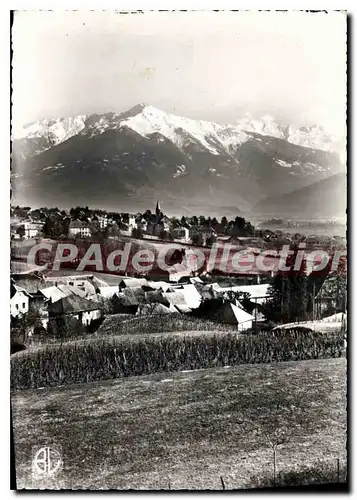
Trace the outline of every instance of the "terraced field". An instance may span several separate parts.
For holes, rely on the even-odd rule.
[[[346,454],[346,360],[341,358],[269,364],[250,365],[132,377],[119,380],[13,393],[12,402],[18,488],[165,489],[221,489],[223,479],[227,489],[253,486],[252,476],[272,476],[272,451],[266,440],[284,436],[277,455],[277,470],[291,470],[323,460],[326,467],[334,468],[338,456],[343,464]],[[63,464],[61,470],[45,481],[32,476],[32,455],[35,450],[46,445],[56,446],[62,452]]]

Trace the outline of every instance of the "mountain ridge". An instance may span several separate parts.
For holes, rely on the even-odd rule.
[[[60,143],[85,129],[87,121],[93,121],[93,117],[98,117],[97,131],[102,131],[108,128],[117,129],[124,124],[129,126],[130,120],[141,115],[152,115],[169,117],[173,122],[176,118],[180,122],[201,124],[213,130],[225,131],[231,131],[237,134],[248,132],[253,132],[286,140],[293,144],[336,153],[341,153],[344,149],[341,145],[343,141],[326,132],[319,125],[296,126],[275,120],[271,115],[264,115],[258,119],[246,114],[234,123],[218,124],[212,121],[188,119],[172,113],[167,113],[145,103],[141,103],[121,113],[111,112],[76,115],[68,117],[59,117],[52,119],[45,118],[20,128],[13,136],[13,141],[39,138],[47,135],[52,136],[54,140],[50,146]]]
[[[62,130],[57,119],[36,127],[32,123],[29,135],[13,142],[12,183],[14,198],[21,203],[71,204],[80,203],[101,205],[105,203],[112,208],[119,203],[127,209],[149,206],[158,198],[170,204],[174,210],[179,212],[180,207],[230,206],[236,206],[238,211],[248,211],[260,200],[289,191],[294,186],[298,189],[339,172],[343,167],[337,154],[293,144],[285,139],[261,134],[255,131],[247,131],[205,121],[197,121],[165,113],[151,106],[140,104],[121,114],[85,115],[73,122],[73,129],[68,121],[64,122]]]
[[[273,197],[267,198],[260,201],[251,211],[259,213],[264,213],[268,216],[280,215],[288,210],[289,215],[302,217],[318,215],[325,217],[342,217],[346,216],[347,199],[347,177],[345,173],[339,173],[321,180],[314,184]]]

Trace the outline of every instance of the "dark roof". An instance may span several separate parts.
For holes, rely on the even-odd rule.
[[[195,282],[194,285],[197,290],[200,294],[203,300],[210,299],[214,298],[217,294],[212,288],[205,285],[201,283]]]
[[[26,290],[26,292],[30,294],[34,294],[38,293],[40,289],[46,287],[46,284],[40,278],[33,276],[34,277],[29,277],[27,280],[26,278],[20,279],[15,279],[14,282],[15,285]]]
[[[17,290],[15,286],[11,280],[10,289],[10,298],[11,298],[16,294]]]
[[[57,301],[53,304],[49,304],[49,309],[54,310],[52,311],[60,312],[64,314],[68,314],[88,311],[97,310],[99,309],[99,305],[95,302],[75,295],[71,295],[63,298]]]
[[[70,223],[69,228],[89,228],[89,224],[81,221],[79,220],[72,220]]]
[[[119,303],[124,306],[135,306],[139,305],[140,299],[142,297],[144,297],[145,293],[140,289],[134,289],[127,288],[125,291],[118,296]]]

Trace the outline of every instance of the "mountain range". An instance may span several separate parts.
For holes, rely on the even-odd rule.
[[[246,116],[229,125],[186,118],[164,112],[150,105],[140,104],[123,113],[81,115],[50,120],[47,119],[28,125],[13,136],[13,150],[12,150],[12,191],[13,203],[44,207],[43,205],[65,207],[84,204],[92,207],[131,212],[152,208],[157,199],[160,199],[167,213],[189,215],[195,213],[229,215],[235,213],[265,213],[264,199],[272,211],[289,215],[289,199],[283,196],[285,193],[297,192],[297,199],[302,188],[316,186],[304,193],[316,200],[319,196],[319,182],[345,171],[342,142],[329,135],[319,126],[297,127],[279,123],[268,115],[258,119]],[[325,201],[311,208],[315,215],[328,216],[331,206]],[[299,215],[299,201],[291,214]],[[341,197],[346,190],[338,191],[333,196]],[[301,213],[306,209],[306,200],[302,202]],[[341,190],[340,182],[336,189]]]

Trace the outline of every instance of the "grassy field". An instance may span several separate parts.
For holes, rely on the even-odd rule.
[[[49,389],[15,392],[12,401],[18,488],[163,489],[222,489],[220,477],[224,478],[227,489],[244,487],[251,484],[250,478],[257,475],[270,475],[272,471],[272,452],[267,443],[266,435],[275,440],[277,429],[285,432],[285,442],[278,447],[277,470],[298,468],[323,459],[327,467],[334,467],[337,458],[345,459],[346,417],[346,360],[342,358],[268,364],[250,365],[132,377],[113,381],[99,382]],[[46,482],[37,480],[31,476],[31,461],[34,448],[51,444],[62,449],[63,469]]]

